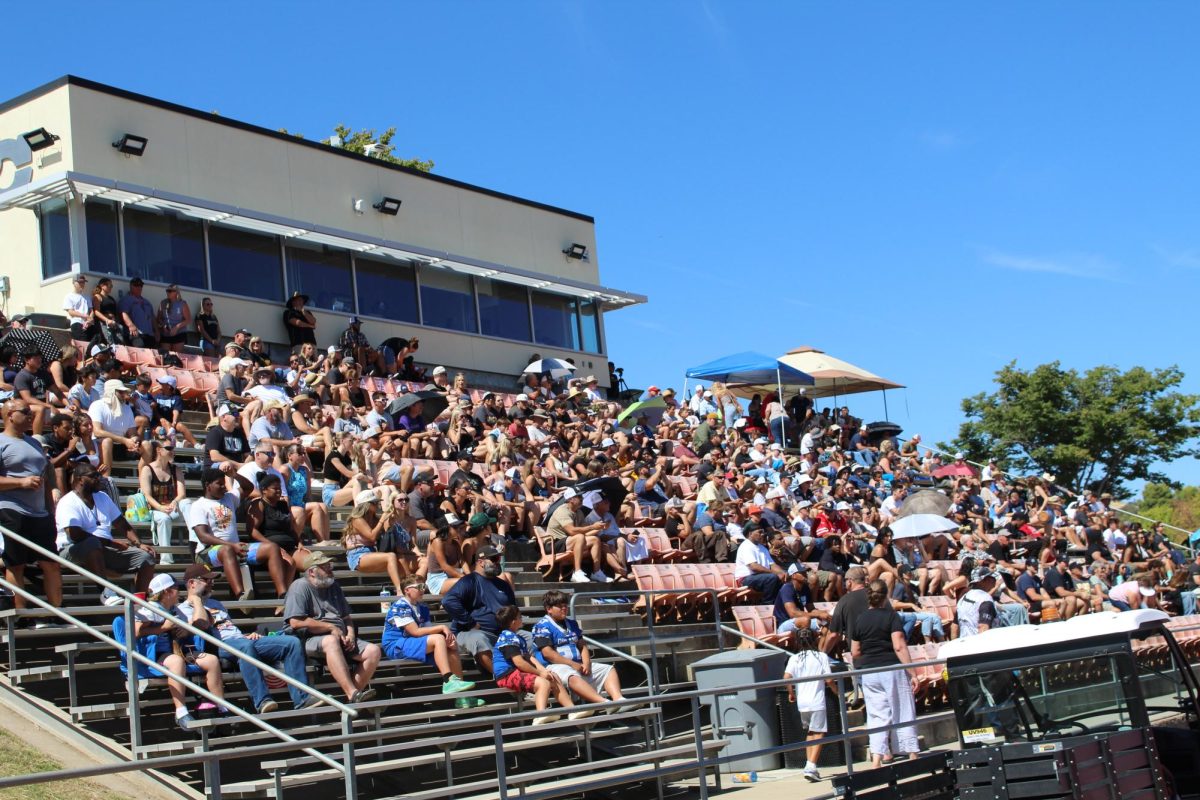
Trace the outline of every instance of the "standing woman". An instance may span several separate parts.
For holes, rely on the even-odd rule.
[[[93,313],[94,321],[98,333],[108,344],[126,344],[126,339],[124,329],[121,323],[116,298],[112,296],[113,281],[109,278],[105,277],[99,280],[92,296]]]
[[[851,631],[851,653],[855,669],[865,669],[910,663],[903,623],[888,601],[888,590],[884,581],[874,580],[867,587],[868,609],[855,619]],[[868,728],[914,721],[916,716],[912,682],[905,670],[897,669],[860,676],[865,700]],[[915,758],[920,749],[915,725],[909,725],[869,734],[869,745],[873,769],[892,761],[896,754],[908,754],[909,758]]]
[[[192,314],[186,301],[182,299],[180,291],[176,284],[170,284],[166,290],[167,295],[160,305],[159,317],[160,333],[159,343],[161,348],[177,353],[182,351],[188,331],[192,324]]]
[[[181,518],[180,504],[186,495],[185,485],[180,472],[173,459],[175,446],[172,441],[162,442],[152,440],[146,443],[151,461],[141,468],[139,479],[140,489],[150,510],[154,544],[160,555],[160,564],[174,564],[174,555],[163,550],[172,545],[171,536],[174,523]]]
[[[218,356],[220,352],[219,342],[221,335],[219,320],[214,313],[213,299],[206,297],[202,299],[202,310],[195,320],[195,329],[199,336],[199,345],[204,355]]]
[[[279,465],[279,469],[284,478],[288,501],[298,529],[302,531],[309,524],[319,542],[327,541],[329,537],[329,518],[327,506],[322,502],[307,500],[310,486],[310,472],[306,462],[307,456],[304,446],[300,444],[291,444],[285,450],[286,462]]]
[[[722,420],[725,428],[730,429],[734,427],[737,420],[742,417],[742,410],[737,398],[727,387],[724,383],[716,382],[712,387],[715,403],[722,414]]]

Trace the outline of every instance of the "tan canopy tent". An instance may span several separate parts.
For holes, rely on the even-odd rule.
[[[813,398],[831,397],[871,391],[904,388],[903,385],[874,374],[847,362],[828,355],[813,347],[803,346],[790,351],[779,358],[780,362],[812,376],[816,383],[805,388],[807,395]],[[728,387],[738,396],[750,397],[757,393],[762,394],[776,390],[774,383],[759,385],[739,384]]]

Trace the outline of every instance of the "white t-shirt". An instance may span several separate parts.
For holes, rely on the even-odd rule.
[[[67,311],[73,311],[85,315],[91,313],[91,302],[89,298],[81,294],[72,292],[65,296],[63,302],[63,309]],[[82,321],[79,318],[71,316],[69,320],[73,323]]]
[[[806,650],[793,654],[786,665],[785,673],[793,678],[824,675],[830,674],[832,668],[829,658],[825,653],[813,650]],[[794,685],[797,709],[802,711],[825,710],[824,681],[814,680]]]
[[[57,505],[55,517],[57,531],[56,546],[60,550],[71,543],[71,539],[67,532],[67,527],[78,527],[100,538],[112,540],[111,526],[113,521],[122,515],[120,510],[107,494],[99,491],[93,494],[93,507],[89,508],[77,494],[72,491],[62,496]]]
[[[747,538],[738,547],[735,564],[735,578],[739,579],[749,576],[752,572],[748,565],[755,563],[770,569],[775,563],[768,549],[760,544],[756,544]]]
[[[128,431],[135,427],[135,418],[132,408],[127,404],[121,403],[121,414],[114,415],[107,402],[100,400],[92,403],[88,409],[88,414],[95,426],[108,433],[118,436],[126,436]]]
[[[190,541],[199,545],[199,540],[194,530],[196,525],[207,525],[212,536],[234,544],[239,542],[236,510],[240,500],[233,492],[227,492],[220,501],[204,497],[193,502],[188,512],[187,521]]]
[[[245,395],[262,401],[275,400],[286,406],[291,405],[291,400],[283,388],[275,384],[269,384],[267,385],[256,385],[244,391]]]
[[[273,475],[279,478],[282,485],[286,485],[282,474],[272,466],[268,466],[265,470],[260,469],[254,461],[250,461],[240,467],[237,472],[248,481],[257,489],[261,489],[257,477],[259,472],[265,472],[269,475]],[[234,490],[230,493],[241,500],[241,484],[235,481],[234,484]]]

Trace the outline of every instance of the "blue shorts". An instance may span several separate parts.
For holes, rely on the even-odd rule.
[[[425,581],[427,588],[431,594],[441,594],[441,590],[443,586],[449,578],[448,574],[444,572],[430,572],[427,576]]]
[[[428,636],[421,636],[411,637],[405,636],[395,645],[387,650],[385,654],[388,659],[404,659],[433,664],[432,653],[427,652],[427,642]]]
[[[250,544],[244,560],[246,564],[254,565],[258,565],[258,553],[261,542],[255,542]],[[213,546],[206,548],[205,554],[210,565],[216,567],[220,566],[219,552],[222,546]]]
[[[369,553],[375,552],[373,548],[365,546],[360,546],[347,551],[346,555],[349,569],[356,571],[362,556]]]
[[[332,506],[334,496],[340,487],[335,483],[326,481],[323,486],[322,491],[322,501],[327,507]]]

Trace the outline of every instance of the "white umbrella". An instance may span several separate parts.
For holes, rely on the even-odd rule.
[[[564,377],[572,373],[576,370],[576,366],[564,360],[553,358],[548,358],[532,362],[523,370],[523,374],[535,374],[540,375],[544,373],[549,373],[552,379],[557,379]]]
[[[932,514],[915,514],[895,520],[890,526],[894,539],[917,538],[931,534],[948,532],[957,528],[957,523],[948,518]]]

